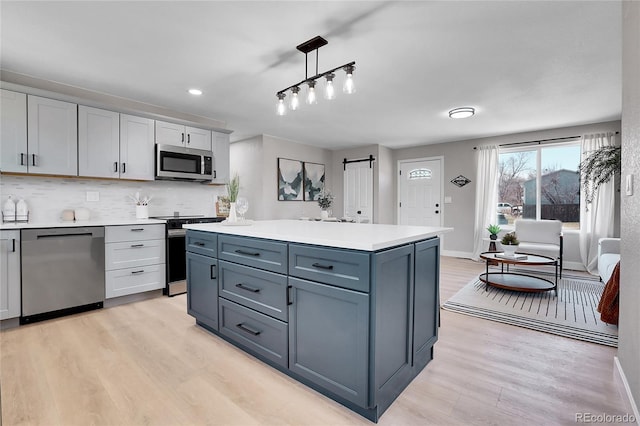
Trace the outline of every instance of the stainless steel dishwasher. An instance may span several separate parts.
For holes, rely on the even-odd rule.
[[[22,315],[20,320],[22,324],[102,307],[105,293],[105,247],[103,227],[74,227],[68,228],[26,229],[21,231],[22,246]]]

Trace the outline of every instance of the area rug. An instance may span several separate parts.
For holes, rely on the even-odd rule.
[[[468,315],[576,339],[616,347],[618,340],[618,326],[602,323],[597,307],[605,285],[598,280],[563,274],[563,278],[558,281],[558,295],[553,291],[533,293],[505,290],[489,286],[486,290],[485,284],[477,278],[471,281],[443,305],[443,309]],[[542,273],[535,275],[552,280],[554,279]]]

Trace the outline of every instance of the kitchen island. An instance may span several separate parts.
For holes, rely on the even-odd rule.
[[[196,318],[196,323],[297,380],[309,386],[375,422],[433,357],[433,347],[437,339],[439,316],[439,274],[440,236],[452,228],[279,220],[274,221],[257,221],[248,226],[227,226],[223,223],[183,225],[187,230],[187,293],[188,313]]]

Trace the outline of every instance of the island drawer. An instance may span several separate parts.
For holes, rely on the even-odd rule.
[[[286,322],[288,317],[287,312],[287,276],[261,270],[224,261],[219,261],[218,283],[220,296],[233,301],[237,303]]]
[[[186,232],[185,243],[187,251],[210,257],[216,257],[217,253],[217,234],[208,232],[189,230]]]
[[[105,227],[105,243],[148,240],[161,239],[165,238],[165,224],[152,224],[150,225],[127,225],[109,226]]]
[[[105,270],[110,270],[165,263],[165,254],[166,248],[164,239],[148,240],[124,242],[110,243],[105,245]]]
[[[297,244],[289,244],[289,275],[363,292],[370,292],[370,257],[368,253],[332,248],[322,248],[315,246],[309,246]]]
[[[218,255],[219,259],[225,260],[278,273],[287,274],[287,244],[282,242],[244,237],[238,237],[226,235],[219,235],[218,240]]]
[[[285,368],[288,368],[288,327],[286,323],[249,309],[220,297],[219,312],[220,333],[240,345]]]

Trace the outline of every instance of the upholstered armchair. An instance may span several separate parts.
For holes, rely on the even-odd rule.
[[[519,219],[514,222],[515,228],[514,230],[520,243],[517,252],[535,254],[558,259],[560,270],[560,277],[562,276],[563,256],[563,247],[562,222],[558,220],[541,220]]]
[[[606,284],[611,276],[615,266],[620,260],[620,238],[600,238],[598,244],[598,272],[602,281]]]

